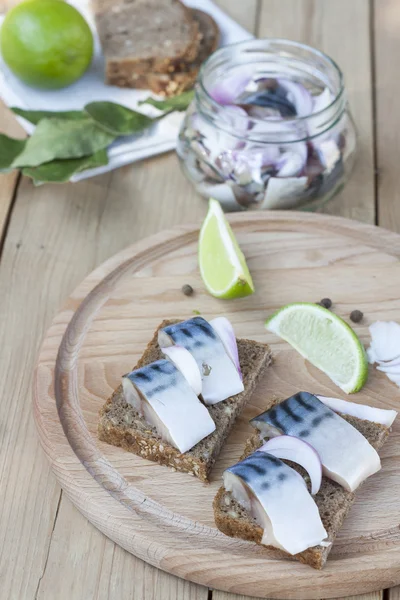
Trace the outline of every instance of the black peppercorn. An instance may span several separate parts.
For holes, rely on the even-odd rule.
[[[363,314],[360,310],[353,310],[350,315],[350,317],[351,321],[355,323],[359,323],[363,318],[364,315]]]
[[[194,291],[192,287],[188,284],[186,284],[182,286],[182,291],[184,295],[188,296],[192,295]]]
[[[326,308],[326,309],[330,309],[332,305],[332,302],[330,298],[323,298],[318,304]]]

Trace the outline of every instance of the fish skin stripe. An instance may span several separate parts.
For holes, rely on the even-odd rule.
[[[311,412],[315,412],[315,410],[316,410],[314,406],[307,404],[307,402],[303,399],[302,394],[303,396],[303,392],[300,392],[300,393],[296,395],[291,397],[290,399],[296,397],[297,402],[307,410]]]
[[[284,402],[281,406],[281,410],[287,414],[291,419],[298,423],[303,422],[304,419],[296,414],[292,411],[288,404],[288,402]]]
[[[274,408],[269,411],[267,411],[261,415],[258,416],[261,418],[261,421],[268,422],[266,418],[262,418],[265,414],[265,416],[269,415],[269,419],[272,424],[273,425],[277,428],[281,430],[283,430],[283,426],[279,420],[278,415],[277,417],[277,412],[276,408]]]
[[[189,329],[185,328],[181,328],[180,330],[186,337],[193,338],[193,334],[191,333]]]

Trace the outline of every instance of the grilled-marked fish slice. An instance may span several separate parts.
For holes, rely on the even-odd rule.
[[[263,437],[272,437],[283,434],[299,437],[313,446],[320,456],[324,474],[344,487],[347,491],[353,491],[368,477],[380,470],[381,466],[379,455],[362,434],[341,417],[326,406],[315,396],[307,392],[299,392],[265,412],[252,419],[250,423],[260,431]]]
[[[311,547],[318,545],[328,536],[323,526],[317,506],[309,493],[302,477],[295,471],[278,458],[261,451],[256,451],[245,459],[229,468],[223,474],[225,489],[231,493],[235,500],[251,513],[260,526],[264,528],[262,544],[279,548],[293,555]]]
[[[161,348],[176,344],[184,347],[193,355],[199,367],[202,377],[202,396],[205,403],[210,405],[215,404],[239,393],[244,390],[243,383],[239,374],[233,362],[227,353],[219,337],[208,322],[201,317],[195,317],[186,321],[168,326],[158,332],[158,340]]]
[[[175,447],[182,453],[186,452],[215,430],[215,424],[206,408],[199,400],[184,377],[171,361],[162,359],[134,371],[124,376],[122,381],[125,398],[150,425],[154,426],[161,437]]]

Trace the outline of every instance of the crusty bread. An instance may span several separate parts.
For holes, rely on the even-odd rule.
[[[228,536],[235,537],[261,544],[263,530],[246,510],[241,507],[222,486],[214,499],[214,514],[217,527]],[[321,488],[315,498],[323,524],[328,534],[328,541],[333,543],[355,499],[355,493],[349,492],[330,479],[323,477]],[[382,425],[344,415],[340,415],[363,434],[376,450],[380,450],[388,436],[390,430]],[[283,551],[272,547],[268,547],[269,554],[279,558],[287,557],[294,558],[316,569],[320,569],[324,566],[332,545],[326,547],[318,546],[310,548],[292,557]],[[258,449],[264,443],[257,432],[247,441],[242,458],[247,456]],[[309,480],[304,470],[299,465],[285,461],[303,475],[309,484]]]
[[[201,38],[198,23],[193,17],[192,12],[178,0],[121,0],[112,4],[95,0],[94,5],[95,20],[106,63],[106,80],[108,84],[132,88],[132,75],[144,75],[149,72],[170,73],[195,60],[198,54]]]
[[[202,63],[215,51],[219,44],[220,32],[218,26],[212,17],[208,13],[195,9],[192,10],[193,17],[198,23],[201,39],[199,51],[197,58],[191,63],[184,64],[181,69],[169,74],[151,72],[144,74],[133,73],[131,79],[131,86],[140,89],[149,89],[158,95],[169,96],[177,95],[193,87],[196,80]]]
[[[225,440],[232,428],[236,419],[250,398],[259,378],[271,361],[271,352],[267,345],[252,341],[238,339],[239,358],[243,375],[244,392],[208,408],[216,426],[216,430],[190,450],[183,454],[160,438],[156,431],[129,405],[125,401],[121,385],[117,388],[101,409],[98,430],[99,439],[110,444],[121,447],[144,458],[196,476],[203,481],[208,481],[208,476]],[[135,368],[139,368],[163,357],[157,341],[158,329]],[[174,321],[164,321],[159,328],[163,328]]]

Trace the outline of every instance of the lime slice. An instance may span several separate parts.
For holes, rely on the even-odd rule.
[[[199,260],[200,272],[205,285],[210,294],[218,298],[230,299],[248,296],[254,292],[254,285],[244,256],[236,240],[233,232],[218,201],[210,198],[208,212],[200,231],[199,244]]]
[[[323,307],[312,303],[294,303],[283,307],[268,319],[265,324],[266,328],[288,342],[304,357],[330,377],[334,383],[347,393],[354,393],[360,390],[366,382],[368,374],[368,364],[365,349],[356,334],[349,325],[336,315]]]

